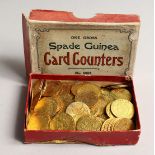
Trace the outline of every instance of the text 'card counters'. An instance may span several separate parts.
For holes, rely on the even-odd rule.
[[[127,85],[119,84],[121,85],[109,86],[103,87],[102,85],[96,84],[92,82],[60,81],[47,80],[42,82],[40,81],[32,83],[32,90],[33,96],[31,99],[31,110],[27,119],[27,130],[69,130],[92,131],[120,131],[133,130],[135,127],[135,122],[133,121],[134,113],[135,113],[134,106],[131,101],[132,101],[132,96],[129,90]],[[34,102],[35,97],[35,104]]]

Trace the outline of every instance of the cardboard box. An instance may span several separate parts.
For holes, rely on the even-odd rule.
[[[24,142],[27,143],[39,142],[48,143],[87,143],[97,145],[111,145],[132,144],[136,144],[138,141],[141,129],[140,124],[139,117],[132,76],[139,30],[140,22],[139,17],[135,15],[105,14],[97,14],[94,18],[84,19],[76,18],[72,13],[68,12],[43,10],[32,10],[28,19],[23,14],[23,29],[24,47],[26,71],[29,78],[27,100],[25,109]],[[83,131],[72,131],[32,130],[27,130],[26,125],[26,117],[28,116],[30,104],[30,95],[32,80],[35,79],[67,80],[90,81],[100,81],[114,83],[124,83],[130,85],[130,91],[133,97],[132,102],[135,108],[135,112],[134,121],[137,129],[128,131],[114,131],[105,132],[101,131],[97,132]]]

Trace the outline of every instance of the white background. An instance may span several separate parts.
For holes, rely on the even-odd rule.
[[[33,0],[29,1],[17,0],[1,0],[0,3],[0,155],[16,155],[20,154],[25,155],[31,154],[35,155],[48,154],[61,154],[72,155],[70,154],[81,155],[85,154],[94,155],[100,154],[115,155],[153,155],[153,108],[154,104],[153,99],[153,0],[110,0],[106,1],[102,0],[77,0],[79,1],[71,0],[55,0],[51,1],[47,0]],[[24,59],[22,37],[22,29],[21,16],[22,12],[28,13],[30,10],[35,9],[49,9],[73,11],[79,17],[90,17],[97,13],[130,13],[139,14],[141,17],[141,27],[138,46],[136,63],[135,64],[134,78],[135,88],[140,115],[140,117],[142,128],[142,132],[139,143],[133,146],[116,146],[100,147],[83,144],[64,144],[60,145],[50,144],[22,144],[23,128],[22,130],[23,124],[24,108],[27,85],[25,76]]]

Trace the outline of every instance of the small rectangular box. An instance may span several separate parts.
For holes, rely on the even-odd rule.
[[[38,10],[32,10],[28,19],[23,14],[23,29],[24,47],[26,71],[29,78],[27,99],[26,103],[25,112],[24,139],[25,143],[81,143],[85,143],[97,145],[112,145],[133,144],[137,144],[141,130],[137,105],[132,76],[139,30],[140,21],[137,15],[104,14],[97,14],[95,17],[87,19],[81,19],[74,17],[73,13],[60,11]],[[108,82],[109,84],[118,83],[124,83],[128,85],[133,98],[131,99],[135,109],[134,121],[136,126],[135,130],[123,131],[89,131],[45,130],[27,130],[26,122],[29,112],[31,104],[30,99],[32,80],[34,79],[49,80],[59,80],[63,81],[67,80],[75,81]]]

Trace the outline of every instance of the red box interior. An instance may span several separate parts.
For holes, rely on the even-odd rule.
[[[136,99],[134,91],[134,87],[132,79],[130,79],[124,76],[89,76],[61,75],[41,74],[30,74],[29,80],[27,97],[25,111],[25,116],[24,133],[25,143],[29,143],[36,142],[36,143],[41,142],[53,142],[56,140],[63,140],[68,142],[72,142],[87,143],[97,145],[112,145],[131,144],[135,144],[138,142],[139,136],[141,131],[139,130],[141,129],[140,124],[138,111]],[[31,131],[26,129],[26,118],[30,105],[30,93],[31,83],[32,79],[37,79],[58,80],[64,80],[93,81],[99,81],[120,82],[125,82],[130,85],[130,93],[131,91],[133,97],[132,102],[134,105],[135,109],[135,113],[134,120],[136,124],[136,128],[135,130],[125,131],[101,131],[95,132],[97,131],[74,131],[50,130],[31,130]]]

